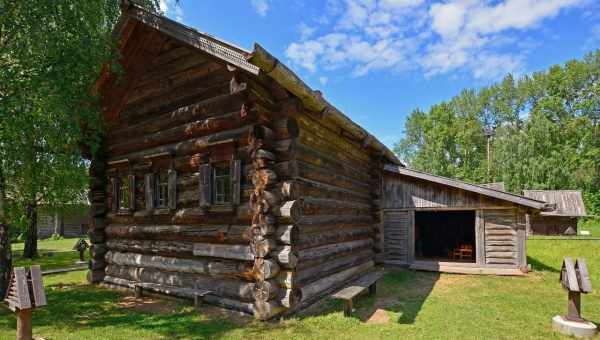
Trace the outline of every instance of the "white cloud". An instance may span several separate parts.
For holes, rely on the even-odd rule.
[[[362,76],[376,70],[387,70],[400,71],[410,69],[419,70],[428,77],[456,71],[467,71],[474,79],[497,78],[508,72],[519,73],[525,70],[525,54],[533,50],[519,41],[518,35],[521,31],[535,29],[545,20],[556,16],[563,10],[583,3],[588,0],[496,0],[492,1],[466,0],[448,0],[431,4],[421,0],[328,0],[326,6],[327,20],[316,20],[318,26],[302,27],[300,41],[291,43],[286,50],[286,55],[294,64],[312,72],[319,70],[333,70],[341,68],[350,68],[353,76]],[[323,34],[315,36],[317,30]]]
[[[325,85],[328,83],[328,77],[324,76],[320,76],[322,77],[319,77],[319,83],[324,86]]]
[[[167,16],[179,22],[183,22],[183,9],[182,9],[180,4],[175,1],[177,0],[160,0],[159,3],[160,10]]]
[[[270,5],[269,0],[251,0],[251,4],[254,9],[256,13],[263,17],[265,17],[270,7]]]

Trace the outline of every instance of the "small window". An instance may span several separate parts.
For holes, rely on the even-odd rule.
[[[230,168],[228,164],[226,165],[218,166],[214,167],[213,180],[213,192],[214,204],[219,205],[228,205],[232,203],[231,198],[231,183]]]
[[[126,209],[130,209],[130,197],[129,182],[129,178],[127,177],[122,177],[120,181],[118,200],[119,200],[119,209],[126,210]]]
[[[156,202],[158,208],[164,208],[168,207],[168,196],[169,188],[168,173],[159,173],[156,177],[156,187],[157,185],[156,194]]]

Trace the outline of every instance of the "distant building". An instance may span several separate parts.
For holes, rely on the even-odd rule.
[[[586,211],[581,192],[577,190],[523,190],[523,196],[556,205],[555,211],[543,212],[536,216],[531,216],[530,219],[528,234],[541,235],[561,235],[566,233],[569,228],[576,233],[578,219],[586,215]]]
[[[76,237],[86,235],[89,227],[89,205],[85,204],[74,204],[69,206],[61,212],[54,211],[43,206],[40,207],[38,213],[38,238],[42,239],[51,237],[54,233],[65,237]]]

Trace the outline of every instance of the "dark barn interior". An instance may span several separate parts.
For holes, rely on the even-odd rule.
[[[475,262],[476,257],[475,250],[475,211],[417,211],[415,214],[415,257],[418,259],[463,262]]]

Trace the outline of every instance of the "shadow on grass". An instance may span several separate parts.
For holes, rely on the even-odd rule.
[[[548,265],[531,256],[527,256],[527,262],[531,265],[533,270],[536,271],[546,271],[554,273],[559,273],[557,272],[561,271],[554,267]]]
[[[226,317],[199,315],[183,303],[172,313],[160,314],[141,312],[119,306],[118,303],[124,294],[118,292],[89,285],[58,285],[47,286],[48,306],[35,311],[34,322],[34,327],[48,326],[57,329],[63,329],[72,334],[95,328],[109,327],[113,329],[125,329],[129,332],[138,329],[156,333],[166,338],[214,338],[243,325],[228,322]],[[8,317],[11,313],[6,309],[0,309],[0,329],[16,329],[15,317]]]
[[[375,296],[370,296],[364,293],[354,299],[354,304],[356,311],[353,316],[364,322],[368,321],[375,313],[379,309],[396,313],[401,315],[396,321],[401,324],[413,324],[436,283],[440,277],[440,273],[424,272],[419,272],[404,270],[387,270],[386,274],[378,284],[377,293]],[[335,300],[328,299],[318,306],[312,307],[300,314],[299,318],[303,319],[335,313],[343,313],[343,302]]]

